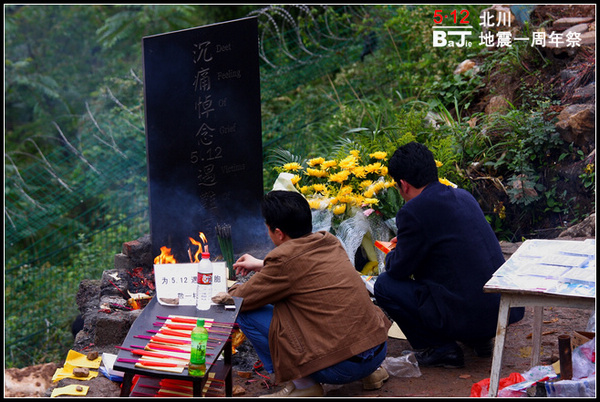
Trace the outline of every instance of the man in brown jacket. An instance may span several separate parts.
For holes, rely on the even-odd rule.
[[[362,379],[365,389],[378,389],[389,376],[380,366],[387,352],[387,334],[391,323],[380,309],[373,304],[363,283],[339,240],[329,232],[312,232],[312,217],[308,203],[301,194],[291,191],[272,191],[263,198],[262,212],[271,239],[276,246],[262,261],[246,253],[234,264],[237,274],[254,273],[246,283],[233,285],[228,292],[233,296],[244,298],[238,320],[241,330],[251,342],[268,373],[274,373],[277,383],[289,382],[281,391],[267,396],[282,397],[324,396],[322,383],[343,384]]]

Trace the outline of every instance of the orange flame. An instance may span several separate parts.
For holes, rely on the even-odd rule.
[[[198,241],[197,241],[191,237],[189,237],[189,239],[193,245],[194,245],[198,246],[198,250],[196,252],[194,256],[194,261],[192,262],[199,262],[199,256],[201,252],[202,243]]]
[[[200,261],[199,257],[202,252],[202,242],[200,242],[196,240],[191,237],[189,237],[190,242],[194,245],[198,246],[198,249],[194,255],[194,261],[192,262],[198,262]],[[205,252],[209,252],[208,251],[207,239],[203,232],[199,232],[199,236],[201,240],[205,243],[204,250]],[[190,257],[191,259],[191,254]]]
[[[155,264],[159,264],[176,263],[175,257],[171,254],[171,249],[166,247],[167,246],[162,246],[161,249],[161,253],[159,256],[155,257],[154,262]]]
[[[161,246],[161,254],[154,259],[154,263],[157,264],[177,263],[175,258],[171,252],[171,248],[167,248],[166,246]],[[203,232],[199,232],[199,236],[201,240],[201,242],[189,237],[190,242],[194,245],[199,247],[195,254],[192,262],[196,262],[196,263],[200,261],[199,257],[202,251],[202,242],[204,243],[204,252],[208,252],[208,248],[207,239]],[[191,252],[188,248],[188,252],[190,255],[190,260],[192,260]]]
[[[204,252],[207,253],[208,253],[208,248],[207,239],[204,234],[203,232],[199,232],[200,239],[204,242],[205,246],[204,247]]]

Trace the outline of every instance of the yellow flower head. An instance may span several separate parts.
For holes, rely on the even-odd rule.
[[[364,166],[356,166],[352,171],[353,174],[358,178],[365,178],[368,172],[366,170]]]
[[[321,209],[321,206],[322,200],[318,199],[309,199],[308,202],[311,209]]]
[[[379,200],[376,198],[364,198],[362,204],[366,206],[368,206],[375,205],[379,203]]]
[[[342,186],[339,191],[338,194],[338,198],[342,196],[348,195],[352,193],[352,187],[347,185],[348,186]]]
[[[342,183],[346,180],[347,180],[350,174],[351,173],[347,170],[343,170],[334,174],[330,175],[329,180],[329,181],[333,182]]]
[[[374,158],[380,160],[385,160],[386,156],[387,158],[387,154],[386,152],[379,151],[369,154],[369,157]]]
[[[365,170],[369,173],[378,173],[382,167],[382,166],[380,162],[378,162],[376,163],[370,164],[365,167]]]
[[[377,181],[372,187],[373,189],[376,193],[384,189],[385,187],[385,183],[381,181]]]
[[[294,175],[291,179],[292,184],[295,185],[301,180],[301,177],[298,175]]]
[[[435,160],[436,167],[438,167],[438,168],[444,165],[443,164],[443,163],[437,160]]]
[[[304,195],[310,194],[311,193],[311,189],[310,186],[303,186],[299,188],[299,191]]]
[[[339,162],[339,166],[343,169],[349,170],[353,168],[357,165],[357,159],[354,155],[350,155]]]
[[[349,153],[357,159],[359,159],[359,157],[360,151],[358,150],[354,150],[350,151],[351,152]]]
[[[307,164],[312,167],[320,165],[324,162],[325,162],[325,159],[321,157],[317,157],[319,158],[314,158],[310,160],[309,160]]]
[[[336,205],[332,210],[335,215],[340,215],[346,212],[346,204],[338,204],[340,205]]]
[[[306,174],[310,176],[321,178],[323,177],[327,177],[328,174],[327,171],[323,170],[308,168],[306,170]]]
[[[313,189],[315,192],[319,192],[323,194],[327,193],[327,189],[326,185],[322,184],[315,184],[314,186],[313,184]]]
[[[328,161],[324,161],[321,165],[322,169],[327,169],[333,167],[335,167],[337,164],[338,163],[334,160],[326,160]]]
[[[296,162],[291,162],[293,163],[288,163],[283,166],[284,169],[288,171],[297,171],[302,169],[301,165],[300,164]]]

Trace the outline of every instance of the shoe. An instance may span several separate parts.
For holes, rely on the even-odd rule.
[[[272,394],[264,395],[259,396],[262,397],[320,397],[324,396],[324,390],[321,384],[318,383],[308,388],[304,389],[297,389],[293,383],[294,382],[289,382],[284,388],[279,391]]]
[[[432,347],[416,352],[415,356],[419,365],[423,367],[435,367],[456,368],[460,368],[464,367],[464,355],[462,350],[459,345],[454,342],[436,348]]]
[[[389,375],[387,371],[382,367],[380,367],[368,376],[362,379],[363,389],[368,390],[375,390],[380,389],[383,385],[383,383],[389,379]]]
[[[491,339],[487,339],[473,342],[464,343],[468,346],[474,349],[476,356],[486,358],[492,356],[494,347],[493,338],[489,338]]]

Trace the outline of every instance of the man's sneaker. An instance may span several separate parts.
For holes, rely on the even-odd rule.
[[[457,368],[464,367],[464,355],[462,350],[459,345],[454,342],[435,348],[433,346],[422,351],[415,352],[415,356],[419,365],[423,367],[434,367]]]
[[[294,384],[291,380],[284,388],[279,391],[272,394],[264,395],[259,396],[262,397],[320,397],[324,396],[324,390],[321,384],[318,383],[308,388],[304,389],[297,389]]]
[[[383,383],[389,379],[389,375],[387,371],[382,367],[380,367],[368,376],[362,379],[363,389],[368,390],[375,390],[380,389],[383,385]]]

